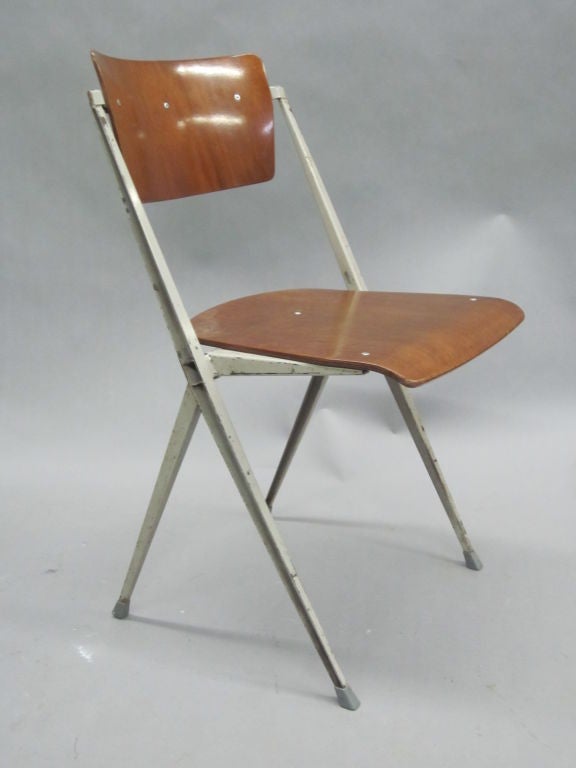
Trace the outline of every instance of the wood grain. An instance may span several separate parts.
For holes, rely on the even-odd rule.
[[[231,301],[205,311],[193,318],[192,323],[202,343],[224,348],[264,354],[308,362],[377,371],[393,378],[410,387],[415,387],[432,380],[466,363],[502,339],[523,320],[524,314],[518,306],[503,299],[454,295],[302,289],[258,294]]]
[[[253,55],[177,61],[137,61],[114,58],[92,51],[92,58],[121,150],[142,201],[147,202],[172,199],[267,181],[274,176],[274,132],[272,100],[261,59]]]

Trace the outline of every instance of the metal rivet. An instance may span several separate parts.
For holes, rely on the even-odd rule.
[[[170,107],[170,106],[169,102],[164,102],[163,105],[164,109],[169,109]]]
[[[370,356],[370,353],[368,352],[362,352],[361,355],[364,356]]]
[[[479,300],[475,297],[471,297],[470,300],[471,301],[475,302],[475,301]]]
[[[234,100],[236,101],[240,101],[241,99],[241,98],[240,94],[236,93],[234,95]]]
[[[116,99],[116,104],[119,106],[121,106],[121,99],[119,98]]]
[[[300,311],[295,311],[293,314],[298,316],[303,314],[302,313],[301,311]]]

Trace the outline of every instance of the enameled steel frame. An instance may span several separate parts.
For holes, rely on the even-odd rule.
[[[360,374],[364,371],[318,365],[226,350],[204,350],[197,337],[117,143],[102,93],[98,90],[89,91],[90,102],[120,188],[121,195],[186,380],[186,388],[120,595],[113,612],[116,618],[128,616],[131,596],[200,415],[204,418],[287,591],[334,685],[338,701],[342,707],[353,710],[360,704],[343,675],[283,542],[271,511],[272,504],[329,376]],[[216,384],[217,377],[230,375],[303,375],[312,377],[266,499],[255,478]],[[366,285],[336,213],[282,88],[274,85],[270,90],[273,99],[279,103],[318,207],[344,281],[349,290],[366,290]],[[396,380],[385,377],[462,547],[466,566],[479,571],[481,563],[472,546],[441,472],[409,392]]]

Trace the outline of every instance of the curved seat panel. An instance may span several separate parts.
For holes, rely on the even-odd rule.
[[[318,364],[372,370],[392,377],[408,387],[415,387],[434,379],[466,363],[495,344],[509,333],[523,320],[524,314],[517,305],[503,299],[458,295],[307,289],[296,289],[256,294],[224,303],[201,313],[191,320],[202,343],[223,348],[287,358]]]

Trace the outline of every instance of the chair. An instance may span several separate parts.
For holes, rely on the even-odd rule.
[[[90,103],[117,178],[118,184],[186,381],[185,391],[123,586],[112,615],[120,619],[128,616],[131,596],[198,419],[203,416],[286,589],[332,681],[340,706],[353,710],[360,704],[340,669],[289,556],[270,509],[321,392],[331,375],[360,375],[372,371],[383,374],[426,467],[458,539],[468,568],[479,571],[482,566],[459,516],[409,391],[468,362],[506,336],[524,319],[520,308],[505,300],[475,296],[369,292],[283,90],[268,85],[261,61],[255,55],[178,61],[127,61],[91,52],[102,90],[89,91]],[[214,307],[190,320],[142,204],[206,193],[270,180],[274,174],[274,132],[273,101],[279,104],[317,204],[346,287],[342,290],[284,290],[248,296]],[[217,386],[216,378],[233,374],[300,375],[311,379],[267,496],[257,484]]]

